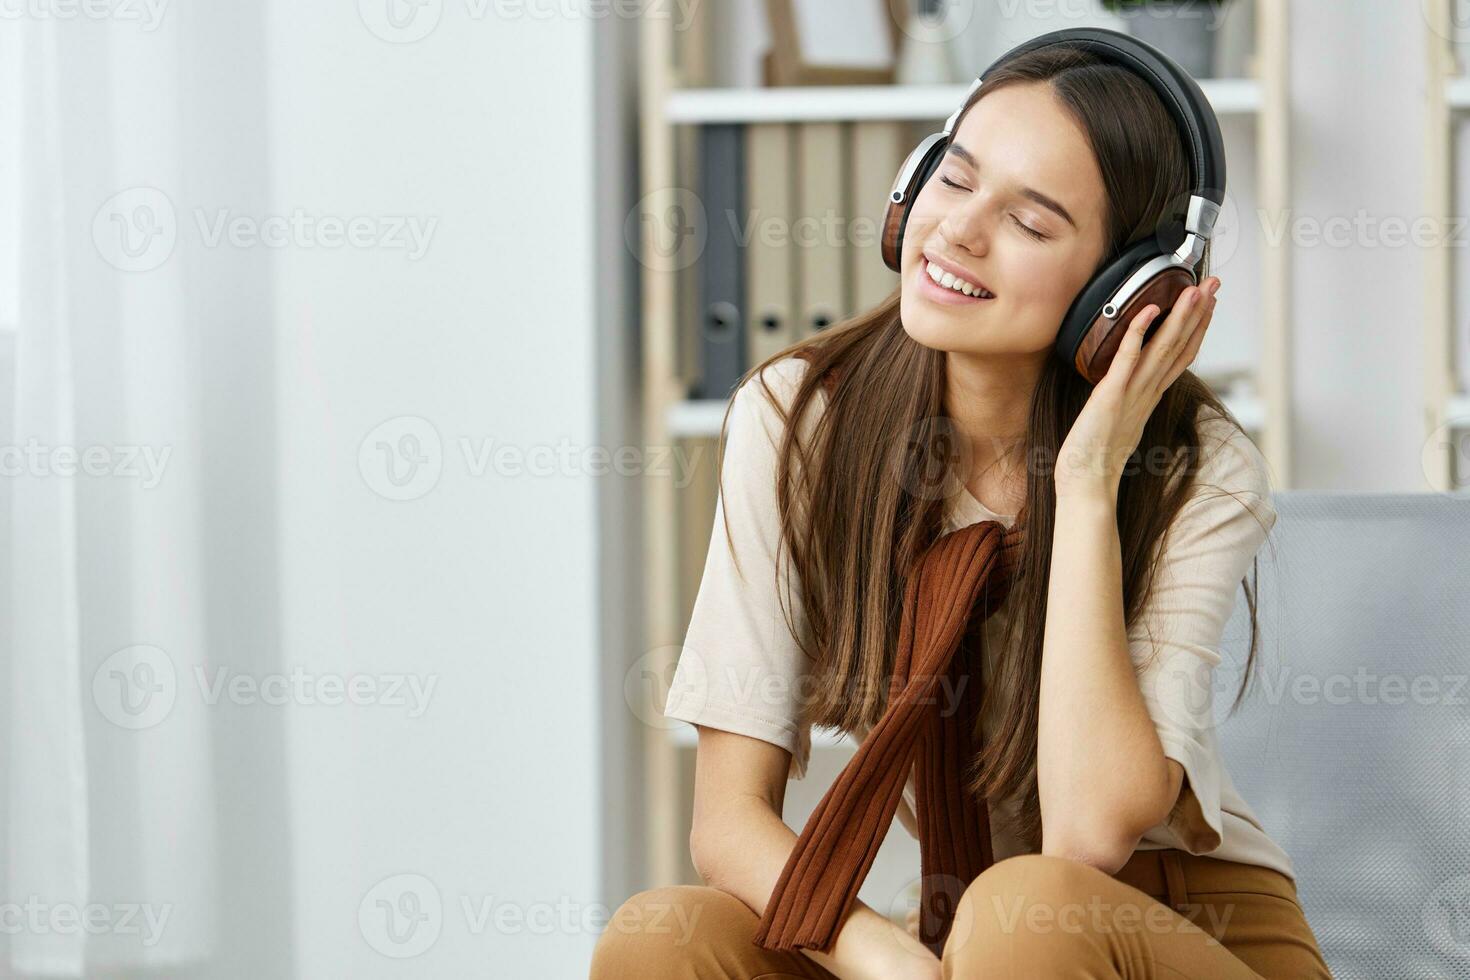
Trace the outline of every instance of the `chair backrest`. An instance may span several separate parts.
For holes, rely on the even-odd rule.
[[[1221,749],[1237,789],[1294,863],[1299,897],[1335,977],[1470,977],[1470,618],[1470,498],[1462,495],[1279,491],[1272,496],[1280,517],[1259,554],[1259,645],[1252,689],[1234,715],[1225,714],[1237,692],[1249,643],[1249,619],[1243,589],[1227,629],[1213,690]]]

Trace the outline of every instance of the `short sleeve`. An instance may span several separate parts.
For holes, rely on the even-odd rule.
[[[1165,756],[1179,762],[1185,773],[1179,797],[1163,825],[1183,849],[1196,856],[1215,850],[1222,843],[1223,823],[1221,800],[1224,778],[1218,747],[1213,695],[1223,633],[1235,607],[1241,583],[1276,520],[1266,462],[1250,439],[1237,429],[1213,419],[1201,427],[1204,461],[1191,495],[1170,526],[1162,542],[1154,585],[1142,611],[1128,630],[1130,655],[1136,667],[1148,712],[1155,723]]]
[[[665,716],[757,738],[780,746],[791,752],[790,778],[804,778],[810,753],[810,727],[800,711],[807,660],[786,620],[781,603],[785,599],[798,634],[807,636],[808,626],[788,548],[781,544],[776,492],[777,455],[785,423],[762,389],[760,378],[752,376],[736,391],[730,411],[721,474],[722,480],[705,565],[664,712]],[[805,362],[793,356],[768,366],[764,375],[773,395],[787,408]],[[802,439],[809,430],[810,412],[803,420]],[[781,582],[777,582],[778,544],[781,558]]]

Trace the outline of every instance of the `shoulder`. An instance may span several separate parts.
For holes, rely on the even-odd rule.
[[[773,446],[778,446],[782,432],[790,416],[797,392],[808,371],[809,361],[794,355],[788,355],[751,374],[736,390],[732,397],[730,431],[731,439],[743,443],[745,437],[759,433],[764,435]],[[810,410],[802,421],[803,432],[808,432],[817,413]],[[823,400],[820,394],[813,401],[813,405]]]
[[[1241,489],[1249,489],[1263,496],[1269,494],[1273,481],[1268,462],[1252,437],[1234,422],[1202,405],[1196,418],[1200,436],[1202,459],[1201,473],[1245,484]]]
[[[1223,493],[1239,498],[1243,503],[1274,513],[1272,502],[1273,477],[1269,463],[1251,436],[1230,420],[1203,406],[1197,417],[1197,426],[1200,437],[1200,464],[1194,480],[1193,499],[1214,499]]]
[[[810,366],[805,358],[794,355],[788,355],[770,363],[763,368],[751,374],[737,389],[734,397],[737,402],[746,401],[767,400],[767,391],[785,408],[789,407]]]

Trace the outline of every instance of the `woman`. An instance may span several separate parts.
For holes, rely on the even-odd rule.
[[[1055,46],[1027,53],[992,71],[963,113],[940,167],[915,199],[903,241],[900,290],[880,307],[753,367],[731,401],[715,533],[666,711],[699,730],[691,857],[706,885],[656,888],[631,897],[612,918],[594,954],[592,977],[929,977],[1008,976],[1330,977],[1296,895],[1292,865],[1232,786],[1213,733],[1212,670],[1237,587],[1246,586],[1253,622],[1248,674],[1255,657],[1254,595],[1245,574],[1275,520],[1266,463],[1218,399],[1189,371],[1215,309],[1216,276],[1187,291],[1160,325],[1153,305],[1137,316],[1103,380],[1091,387],[1053,352],[1063,313],[1106,256],[1154,231],[1190,183],[1180,132],[1151,88],[1128,70]],[[768,951],[751,940],[797,836],[780,820],[786,779],[805,775],[813,723],[863,736],[882,715],[905,573],[940,534],[987,519],[1011,526],[1022,509],[1029,516],[1017,584],[982,630],[982,748],[966,776],[969,790],[990,802],[994,863],[966,887],[940,955],[858,900],[828,950]],[[912,781],[897,814],[916,837]]]

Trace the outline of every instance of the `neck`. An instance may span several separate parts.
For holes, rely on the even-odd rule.
[[[969,474],[960,474],[968,486],[975,486],[983,473],[998,476],[1019,471],[1022,460],[1032,395],[1044,367],[1044,358],[1050,354],[1045,352],[1019,356],[949,352],[946,357],[946,385],[944,409],[969,448],[971,463]]]

